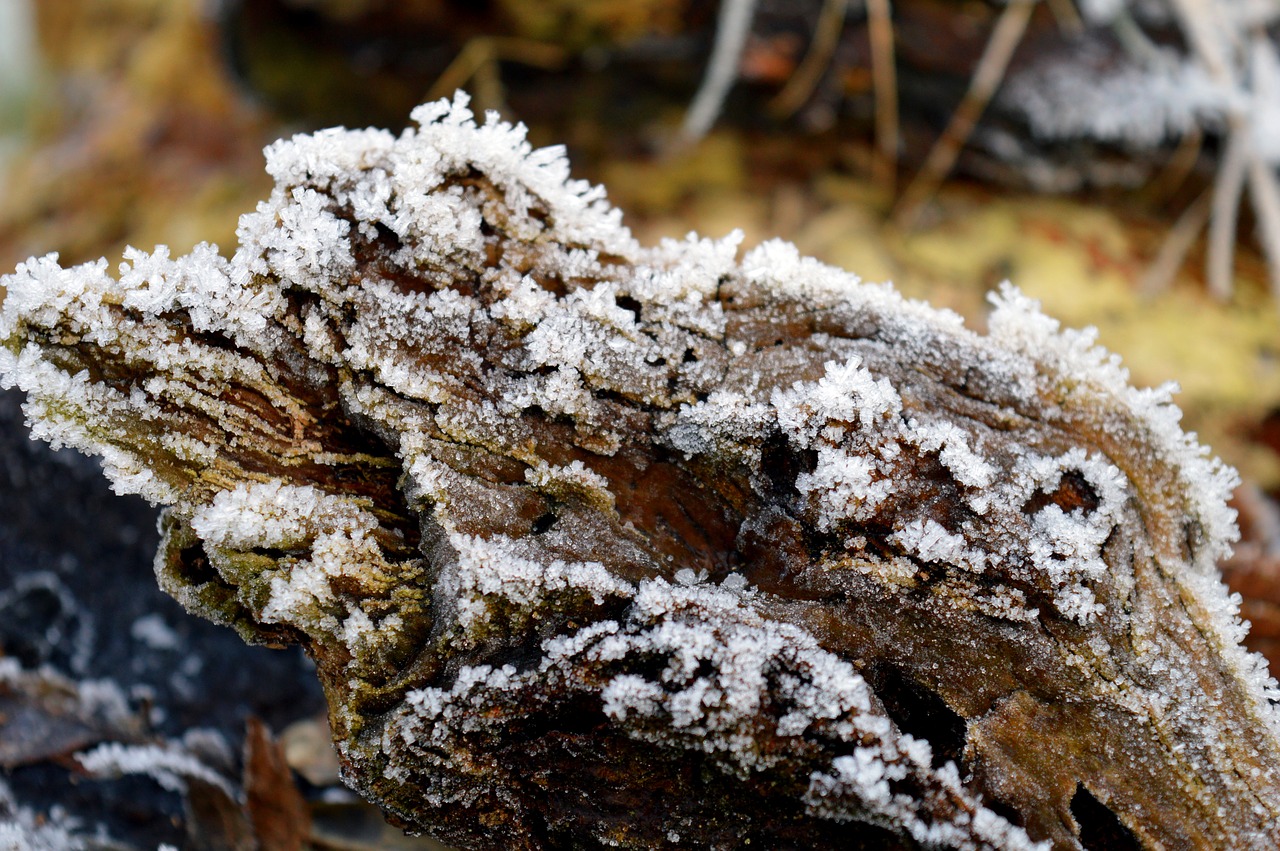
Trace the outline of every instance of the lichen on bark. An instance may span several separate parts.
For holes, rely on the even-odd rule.
[[[1065,331],[1010,287],[996,295],[988,335],[967,331],[959,319],[768,242],[737,260],[738,238],[636,244],[598,188],[571,180],[560,149],[531,150],[521,130],[491,117],[478,126],[461,99],[422,106],[405,134],[337,129],[278,143],[266,152],[276,190],[240,223],[240,247],[229,261],[207,245],[182,258],[130,251],[115,278],[102,262],[63,270],[52,256],[29,261],[5,279],[0,375],[25,390],[34,435],[99,455],[115,486],[167,506],[156,567],[161,584],[191,610],[234,627],[249,641],[304,644],[317,662],[347,782],[409,828],[467,847],[824,847],[1075,848],[1089,841],[1099,822],[1141,847],[1273,847],[1280,835],[1280,768],[1273,680],[1238,644],[1244,628],[1214,568],[1235,535],[1225,500],[1235,477],[1180,431],[1168,388],[1140,392],[1088,333]]]

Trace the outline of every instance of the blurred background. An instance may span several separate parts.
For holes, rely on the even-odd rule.
[[[1142,387],[1176,379],[1185,425],[1240,471],[1243,541],[1227,570],[1261,652],[1280,656],[1280,240],[1280,68],[1274,44],[1279,4],[1145,0],[864,0],[0,0],[0,274],[30,256],[58,252],[64,265],[165,243],[178,255],[203,240],[234,251],[236,219],[270,191],[260,149],[275,138],[337,124],[404,128],[413,105],[467,89],[475,106],[526,124],[535,144],[566,144],[577,175],[604,184],[640,240],[744,230],[747,247],[779,235],[813,256],[959,312],[981,330],[987,292],[1008,278],[1070,326],[1093,325]],[[234,635],[189,617],[153,587],[154,510],[110,494],[93,462],[27,442],[17,395],[0,396],[0,847],[8,829],[31,847],[357,848],[415,846],[343,793],[326,740],[320,693],[300,653],[244,647]],[[119,780],[90,780],[68,755],[109,742],[128,749]],[[228,778],[233,794],[175,767],[180,753]]]

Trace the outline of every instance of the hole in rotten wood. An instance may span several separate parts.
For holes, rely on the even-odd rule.
[[[796,480],[801,473],[811,473],[816,468],[818,456],[815,450],[796,451],[791,445],[787,437],[780,432],[774,432],[762,445],[761,463],[762,471],[769,481],[775,496],[794,498],[799,495],[796,485]]]
[[[641,318],[642,305],[638,300],[630,296],[623,295],[616,298],[616,303],[619,307],[632,313],[637,321]]]
[[[1028,515],[1034,515],[1050,504],[1056,504],[1065,514],[1081,508],[1085,514],[1090,514],[1098,508],[1100,501],[1095,490],[1079,470],[1070,470],[1063,473],[1057,487],[1051,492],[1040,491],[1034,494],[1023,507],[1023,512]]]
[[[530,532],[534,535],[540,535],[550,530],[558,520],[558,516],[553,511],[547,511],[535,519],[531,526]]]
[[[1079,827],[1078,837],[1081,845],[1088,851],[1125,851],[1141,849],[1142,845],[1130,829],[1124,825],[1116,814],[1098,800],[1083,784],[1079,784],[1070,804],[1071,815]]]
[[[968,728],[965,719],[949,707],[940,696],[914,680],[895,666],[882,662],[872,667],[866,675],[867,680],[883,704],[887,713],[901,731],[919,739],[927,740],[931,744],[933,765],[936,769],[949,761],[961,765]]]

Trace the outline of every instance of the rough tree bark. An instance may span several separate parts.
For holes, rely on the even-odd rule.
[[[1105,836],[1141,847],[1273,847],[1280,835],[1280,748],[1266,667],[1238,647],[1243,628],[1214,568],[1235,534],[1225,499],[1235,478],[1180,430],[1168,390],[1138,391],[1089,334],[1062,330],[1010,287],[997,296],[986,337],[964,330],[960,320],[769,243],[736,260],[737,239],[636,245],[598,189],[571,180],[559,150],[530,151],[521,130],[493,120],[479,127],[459,100],[420,107],[414,132],[327,131],[270,147],[274,194],[240,222],[241,248],[229,262],[207,245],[182,258],[131,251],[114,279],[103,262],[63,270],[48,256],[5,278],[0,375],[26,390],[34,435],[100,455],[115,486],[169,506],[156,567],[162,585],[194,612],[233,626],[250,642],[303,642],[318,664],[347,781],[405,825],[465,847],[849,847],[1096,848]]]

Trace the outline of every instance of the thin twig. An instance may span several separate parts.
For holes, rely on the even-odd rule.
[[[1059,30],[1070,36],[1077,36],[1085,32],[1085,23],[1080,13],[1071,0],[1046,0],[1046,4],[1056,20]]]
[[[494,50],[491,37],[477,37],[468,41],[444,70],[437,78],[427,93],[425,100],[429,101],[451,96],[455,90],[465,88],[467,83],[472,79],[478,70],[486,64],[494,61]]]
[[[894,37],[890,0],[866,0],[872,70],[872,79],[875,102],[875,132],[877,156],[873,160],[873,178],[877,184],[887,189],[890,198],[893,194],[897,168],[899,137],[899,115]]]
[[[1269,282],[1274,298],[1280,301],[1280,183],[1272,166],[1260,157],[1253,156],[1249,165],[1249,189],[1257,219],[1258,234],[1267,262]]]
[[[756,0],[722,0],[718,17],[714,47],[702,81],[685,117],[681,132],[682,144],[692,144],[704,137],[719,115],[728,92],[737,78],[740,61],[754,15]]]
[[[773,99],[768,107],[770,114],[779,119],[790,117],[809,99],[823,75],[829,67],[841,34],[848,7],[849,0],[824,0],[822,8],[807,53],[782,90]]]
[[[1139,290],[1143,295],[1154,296],[1167,290],[1182,267],[1191,248],[1208,223],[1210,214],[1212,194],[1211,190],[1206,190],[1182,213],[1167,234],[1155,258],[1147,268],[1139,285]]]
[[[1257,149],[1251,149],[1249,168],[1249,190],[1257,217],[1258,234],[1267,262],[1270,286],[1274,297],[1280,302],[1280,188],[1274,166]],[[1253,35],[1250,46],[1250,64],[1253,96],[1257,104],[1273,103],[1280,96],[1280,77],[1274,45],[1264,30],[1258,28]]]
[[[1206,276],[1210,293],[1217,299],[1226,300],[1232,292],[1232,275],[1238,210],[1244,187],[1248,161],[1247,151],[1248,145],[1247,131],[1242,128],[1235,128],[1230,133],[1225,153],[1218,169],[1214,185],[1206,264]]]
[[[1232,278],[1238,213],[1251,158],[1248,119],[1237,110],[1229,110],[1227,116],[1227,143],[1215,176],[1206,261],[1206,276],[1210,294],[1221,300],[1229,299],[1233,286]],[[1213,82],[1227,91],[1237,91],[1237,68],[1229,57],[1237,46],[1234,29],[1224,25],[1219,13],[1208,0],[1170,0],[1184,36],[1193,54]]]
[[[1112,33],[1128,55],[1147,67],[1158,66],[1167,61],[1161,49],[1145,32],[1127,9],[1121,8],[1114,17],[1110,26]]]
[[[921,209],[949,174],[960,152],[1002,80],[1008,64],[1024,33],[1037,0],[1010,0],[999,18],[971,79],[968,91],[953,113],[948,125],[929,153],[922,167],[897,204],[894,218],[900,229],[909,230],[916,224]]]
[[[1170,197],[1182,186],[1194,167],[1203,149],[1204,135],[1198,126],[1192,126],[1179,140],[1178,145],[1166,161],[1160,172],[1148,185],[1147,190],[1152,201],[1159,201]]]
[[[1223,43],[1219,36],[1226,36],[1230,41],[1230,33],[1219,26],[1222,10],[1213,8],[1208,0],[1170,0],[1178,19],[1183,35],[1197,58],[1204,66],[1209,75],[1217,83],[1234,86],[1235,76],[1232,63],[1227,59],[1227,51],[1231,46]]]
[[[565,51],[559,46],[523,39],[480,36],[469,40],[434,82],[425,99],[429,101],[451,96],[455,90],[465,88],[469,82],[475,81],[477,100],[486,107],[500,108],[503,100],[501,81],[496,65],[503,59],[538,68],[553,69],[563,65],[566,58]]]

